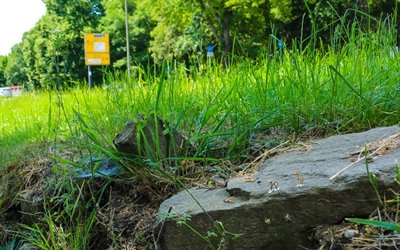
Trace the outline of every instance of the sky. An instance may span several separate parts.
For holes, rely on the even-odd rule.
[[[22,37],[24,33],[34,27],[37,21],[44,15],[46,10],[45,5],[42,0],[0,0],[0,55],[6,55],[10,53],[13,46],[18,43],[22,41]]]

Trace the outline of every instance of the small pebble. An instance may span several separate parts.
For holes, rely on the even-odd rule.
[[[347,229],[349,230],[346,230],[343,234],[344,237],[349,239],[354,237],[359,234],[359,230],[351,229]]]
[[[219,188],[220,188],[226,187],[227,182],[226,181],[224,178],[218,176],[214,176],[210,178],[210,180],[212,183],[214,185]]]

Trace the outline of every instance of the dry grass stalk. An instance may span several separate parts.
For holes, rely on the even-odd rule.
[[[398,140],[400,136],[400,132],[390,136],[384,139],[374,142],[365,145],[368,147],[368,145],[373,146],[371,150],[375,150],[373,152],[369,153],[365,156],[359,157],[359,159],[351,163],[345,167],[329,178],[329,180],[332,180],[354,165],[359,162],[377,155],[381,155],[385,153],[389,150],[397,147],[398,143]]]

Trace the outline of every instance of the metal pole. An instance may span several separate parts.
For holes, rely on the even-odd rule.
[[[127,59],[127,63],[128,77],[130,78],[131,65],[130,64],[130,51],[129,46],[130,48],[129,41],[129,30],[128,13],[128,9],[127,0],[125,0],[125,17],[126,39],[126,43]]]
[[[88,65],[88,81],[89,89],[92,89],[93,88],[92,83],[92,76],[91,67],[92,66]]]

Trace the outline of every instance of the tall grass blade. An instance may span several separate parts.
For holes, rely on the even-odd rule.
[[[400,224],[393,223],[389,222],[379,221],[366,219],[352,218],[345,218],[347,221],[360,224],[368,225],[376,227],[385,228],[383,229],[391,230],[395,231],[400,232]]]

